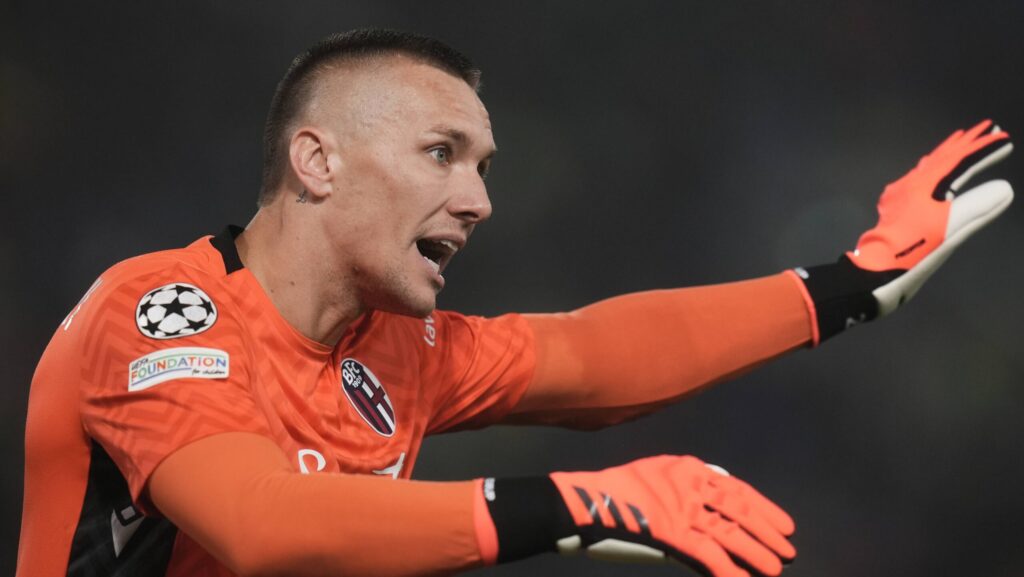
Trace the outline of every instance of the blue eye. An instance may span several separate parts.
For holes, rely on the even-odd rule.
[[[447,148],[443,147],[440,147],[429,150],[428,152],[435,160],[439,165],[447,166],[451,162],[450,156],[450,152]]]

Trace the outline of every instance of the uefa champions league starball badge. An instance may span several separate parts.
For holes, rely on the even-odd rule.
[[[195,335],[204,332],[213,326],[218,316],[217,309],[212,300],[205,292],[193,285],[185,283],[172,283],[152,290],[140,299],[136,313],[137,326],[143,335],[156,339],[171,339]]]

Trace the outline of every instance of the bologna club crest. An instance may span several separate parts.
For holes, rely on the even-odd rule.
[[[378,379],[365,365],[354,359],[346,358],[341,363],[342,387],[348,399],[366,423],[379,434],[386,437],[391,437],[395,430],[395,419],[394,410],[390,399]]]

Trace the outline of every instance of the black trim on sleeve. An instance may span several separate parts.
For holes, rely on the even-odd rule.
[[[220,252],[223,260],[226,272],[229,275],[245,267],[240,258],[235,244],[235,240],[245,229],[234,225],[228,225],[223,231],[210,239],[211,245]]]
[[[73,539],[66,573],[67,577],[162,577],[166,575],[178,529],[166,519],[146,517],[139,513],[132,501],[127,484],[116,465],[100,445],[93,440],[91,444],[91,458],[86,491],[79,520]]]

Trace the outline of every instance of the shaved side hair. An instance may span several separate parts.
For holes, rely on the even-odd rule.
[[[263,207],[271,202],[286,173],[288,164],[288,143],[297,120],[314,95],[324,71],[339,63],[392,55],[406,56],[439,69],[463,80],[475,90],[479,90],[481,73],[468,58],[441,41],[412,33],[372,28],[355,30],[331,35],[319,41],[294,59],[275,90],[264,128],[263,141],[263,168],[262,183],[257,204]]]

